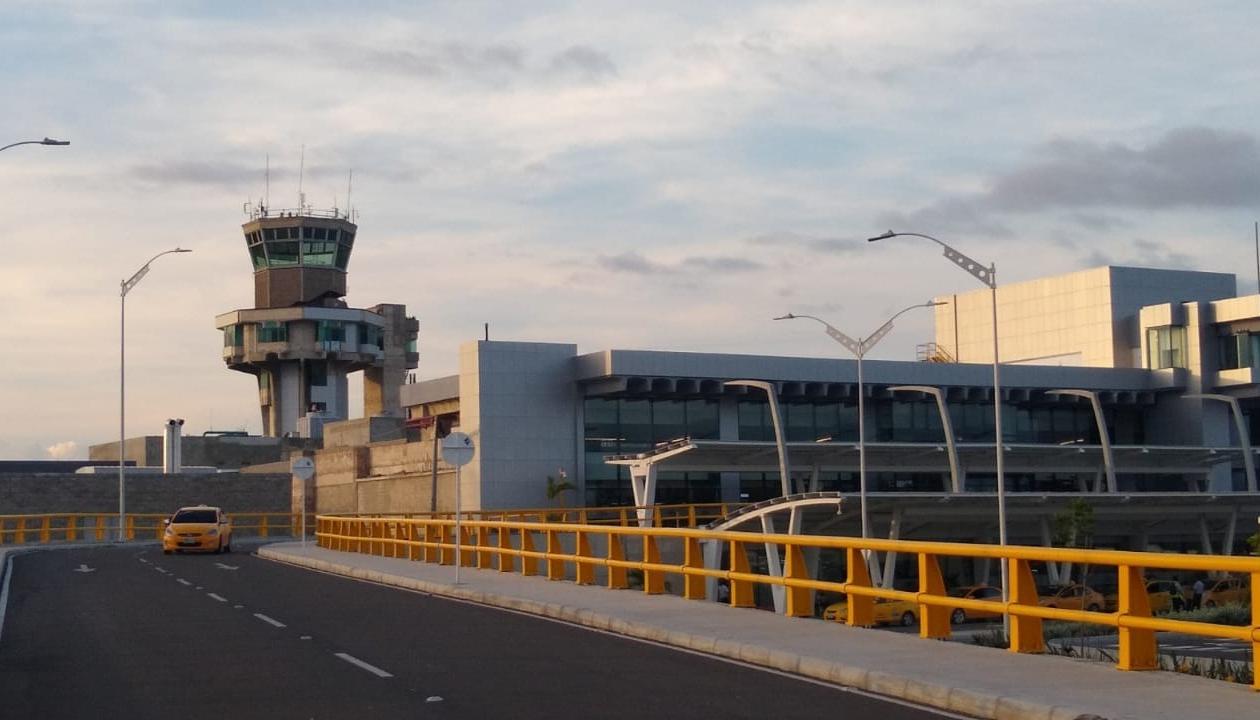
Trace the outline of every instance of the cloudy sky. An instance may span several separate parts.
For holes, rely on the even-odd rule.
[[[1260,213],[1260,51],[1245,29],[1260,26],[1260,7],[1251,2],[677,2],[195,2],[4,0],[0,14],[0,144],[44,136],[71,139],[71,147],[18,146],[0,155],[2,353],[0,357],[0,458],[76,457],[118,433],[118,283],[154,253],[180,244],[196,252],[163,258],[128,298],[128,435],[155,434],[166,417],[185,417],[188,429],[260,428],[252,377],[225,370],[213,315],[252,304],[252,276],[239,228],[243,203],[262,197],[264,159],[270,155],[272,205],[296,205],[300,152],[305,145],[305,192],[314,206],[344,205],[349,170],[361,226],[346,298],[354,306],[400,301],[421,319],[421,376],[452,373],[458,347],[489,321],[494,339],[575,342],[583,352],[615,347],[830,356],[840,349],[814,327],[768,320],[783,312],[812,312],[859,336],[905,305],[974,287],[974,281],[914,239],[868,246],[862,239],[891,227],[934,234],[978,259],[997,262],[1000,282],[1112,263],[1237,272],[1244,292],[1255,288],[1252,224]],[[927,313],[902,320],[877,355],[906,360],[932,333]]]

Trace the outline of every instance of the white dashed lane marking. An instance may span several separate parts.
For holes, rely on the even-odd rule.
[[[215,593],[207,593],[207,596],[219,602],[227,602],[227,599]]]
[[[283,628],[287,626],[283,623],[262,613],[254,613],[254,617],[277,628]]]
[[[187,580],[180,578],[175,579],[181,584],[185,586],[190,586],[193,584]]]
[[[345,661],[382,678],[392,678],[393,675],[382,669],[365,662],[346,653],[335,653],[335,656]]]

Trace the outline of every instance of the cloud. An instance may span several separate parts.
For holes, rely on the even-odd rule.
[[[73,458],[77,455],[78,443],[72,440],[67,440],[55,443],[45,449],[49,457],[56,459],[69,459]]]
[[[1121,265],[1181,269],[1195,269],[1194,258],[1189,255],[1172,250],[1163,242],[1145,239],[1135,239],[1131,248],[1124,250],[1119,254],[1096,249],[1082,259],[1085,267],[1093,267],[1105,265]]]
[[[908,213],[890,212],[881,215],[882,223],[898,227],[931,227],[944,230],[976,232],[994,236],[1010,236],[1010,228],[992,216],[1036,213],[1057,210],[1126,209],[1130,210],[1213,209],[1241,208],[1252,205],[1260,194],[1260,144],[1252,134],[1202,127],[1174,128],[1146,146],[1061,139],[1039,146],[1028,161],[989,180],[987,191],[947,198]],[[1077,212],[1071,217],[1092,230],[1107,224],[1102,215]]]
[[[730,273],[748,272],[763,269],[764,265],[756,261],[744,258],[729,256],[691,256],[673,264],[651,261],[633,250],[615,255],[600,255],[595,258],[595,264],[611,272],[641,275],[673,275],[686,272],[707,272]]]
[[[139,165],[132,167],[129,174],[133,177],[142,181],[161,185],[184,184],[234,187],[249,183],[258,183],[263,174],[259,167],[241,164],[200,161],[169,161],[163,163]],[[272,180],[276,179],[280,171],[272,170]]]
[[[796,247],[824,253],[852,253],[861,247],[862,239],[858,238],[847,239],[843,238],[814,236],[785,231],[777,231],[747,238],[744,242],[751,245],[766,247]]]
[[[588,81],[598,81],[618,75],[617,67],[607,55],[587,46],[575,45],[554,56],[549,63],[550,70],[559,73],[574,73]]]

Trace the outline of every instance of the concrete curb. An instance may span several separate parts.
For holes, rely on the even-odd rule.
[[[608,616],[588,609],[531,600],[416,579],[287,553],[272,547],[261,547],[255,553],[260,557],[293,565],[382,584],[546,617],[578,625],[747,663],[930,707],[988,720],[1106,720],[1098,715],[1076,708],[1030,702],[1019,698],[998,696],[923,681],[919,679],[847,665],[822,658],[799,655],[752,644],[744,644],[721,638],[671,631],[655,625]]]

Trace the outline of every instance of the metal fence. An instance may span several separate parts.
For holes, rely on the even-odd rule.
[[[949,638],[953,609],[1004,613],[1010,617],[1010,651],[1024,653],[1045,652],[1042,621],[1057,620],[1112,626],[1119,630],[1119,670],[1157,669],[1157,630],[1246,641],[1260,651],[1260,558],[907,541],[702,530],[685,527],[638,527],[628,520],[614,524],[551,522],[475,518],[464,521],[460,542],[462,565],[589,584],[597,583],[597,568],[608,588],[627,589],[632,571],[648,595],[666,592],[666,577],[681,578],[682,597],[695,600],[707,599],[706,583],[712,579],[728,582],[730,606],[753,607],[757,585],[783,587],[785,615],[814,616],[813,590],[847,595],[849,626],[872,626],[876,598],[910,602],[917,605],[921,638]],[[451,565],[455,563],[455,522],[445,517],[362,517],[321,515],[317,519],[317,542],[324,548]],[[1145,571],[1149,569],[1229,573],[1250,579],[1251,625],[1237,626],[1154,617],[1146,590]],[[1119,590],[1118,608],[1113,612],[1042,607],[1034,580],[1034,565],[1047,562],[1078,563],[1115,571]],[[940,568],[942,557],[998,560],[1007,564],[1011,581],[1008,603],[949,596]],[[869,550],[910,555],[917,559],[917,591],[877,587],[871,581],[864,558]],[[844,581],[811,578],[805,553],[824,550],[842,553],[847,569]],[[782,575],[754,572],[750,557],[758,548],[777,548],[784,558]],[[662,562],[662,549],[667,547],[681,562]],[[705,563],[705,545],[728,551],[709,554],[710,562]]]
[[[103,542],[118,539],[118,515],[106,513],[60,513],[56,514],[0,515],[0,546],[77,542]],[[230,514],[233,536],[240,537],[298,536],[300,521],[299,516],[283,513],[243,512]],[[165,520],[171,516],[164,514],[127,514],[125,526],[125,540],[161,539]],[[313,519],[308,517],[307,535],[314,530]]]

